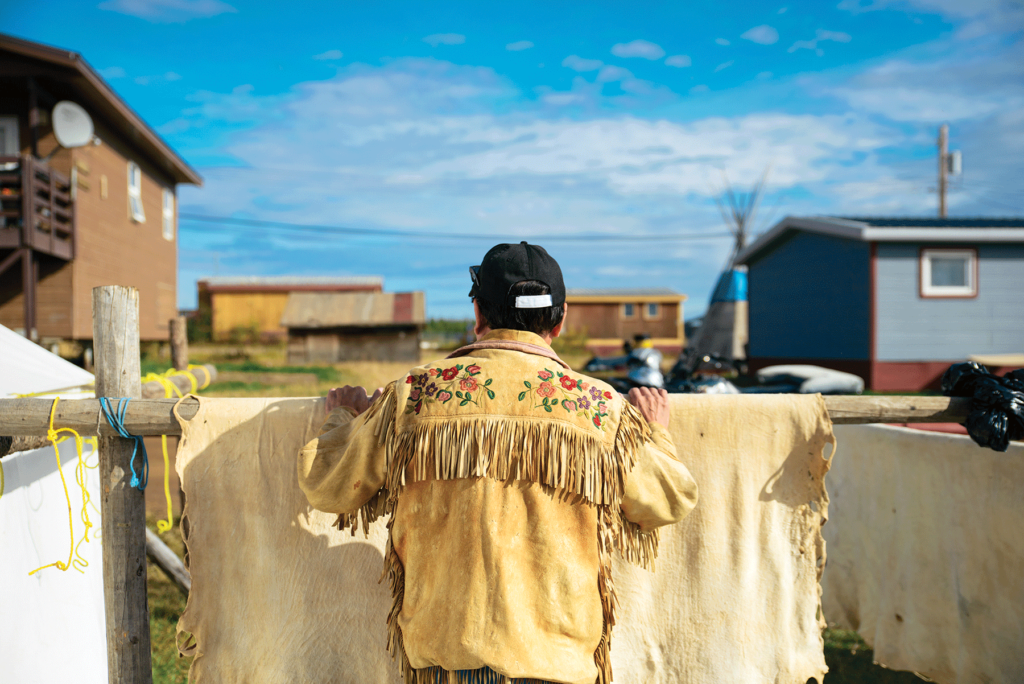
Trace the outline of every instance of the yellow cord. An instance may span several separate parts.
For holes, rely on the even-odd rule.
[[[202,386],[198,387],[199,390],[204,389],[208,387],[210,383],[211,379],[209,372],[207,370],[206,375],[206,379]],[[200,368],[204,366],[189,364],[187,369],[190,371],[194,368]]]
[[[90,466],[86,464],[81,443],[85,441],[80,437],[76,437],[76,447],[78,451],[78,463],[76,469],[76,480],[81,489],[83,502],[80,516],[84,526],[84,533],[82,538],[75,547],[75,558],[72,563],[75,569],[84,574],[84,569],[89,566],[88,561],[81,555],[80,548],[81,544],[89,542],[89,532],[93,525],[89,518],[88,505],[92,503],[87,487],[87,477]],[[99,449],[96,438],[92,438],[94,452]]]
[[[67,505],[69,520],[70,541],[68,562],[57,561],[40,567],[30,572],[30,576],[41,570],[50,567],[56,567],[62,571],[66,571],[71,565],[75,550],[72,512],[70,498],[65,478],[62,470],[58,445],[60,441],[58,433],[67,432],[74,436],[80,462],[82,458],[82,438],[75,430],[68,428],[54,429],[53,424],[56,408],[60,397],[54,399],[51,407],[47,437],[53,444],[59,473],[63,484]]]
[[[167,435],[161,435],[161,443],[164,466],[164,476],[163,480],[165,497],[167,508],[167,519],[156,521],[157,531],[161,533],[168,531],[173,528],[173,507],[169,484],[170,480],[169,473],[170,468]],[[177,374],[187,374],[191,379],[194,392],[197,384],[193,375],[189,373],[182,373],[172,368],[162,374],[150,373],[141,379],[143,383],[153,381],[160,382],[164,389],[166,398],[170,398],[173,391],[179,398],[183,395],[176,385],[169,380],[170,376]]]

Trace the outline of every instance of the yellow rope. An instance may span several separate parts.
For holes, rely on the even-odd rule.
[[[206,375],[206,379],[203,384],[197,389],[204,389],[208,387],[211,381],[211,377],[209,371],[202,366],[198,365],[188,364],[188,370],[190,371],[194,368],[199,368],[203,367]]]
[[[71,565],[75,550],[72,512],[70,498],[65,478],[62,470],[58,445],[60,441],[58,433],[67,432],[74,436],[79,459],[82,460],[82,438],[75,430],[68,428],[54,429],[53,424],[56,407],[59,401],[59,397],[54,399],[51,407],[47,437],[53,444],[59,473],[63,484],[67,505],[69,520],[70,541],[68,562],[57,561],[53,563],[39,567],[29,573],[30,576],[43,569],[50,567],[56,567],[62,571],[66,571]]]
[[[84,525],[84,532],[82,538],[75,547],[75,559],[71,562],[74,568],[84,574],[84,569],[90,564],[80,553],[80,544],[89,542],[89,532],[93,525],[89,518],[88,505],[92,503],[87,487],[87,477],[90,466],[86,464],[81,444],[84,440],[80,437],[76,438],[76,447],[78,451],[78,463],[76,469],[76,480],[81,489],[83,500],[80,517]],[[98,450],[98,440],[92,438],[94,452]],[[92,468],[98,468],[98,464]]]
[[[169,473],[170,468],[167,435],[161,435],[161,443],[164,466],[164,475],[163,480],[165,497],[167,508],[167,520],[157,520],[157,531],[161,533],[173,528],[173,507],[169,484],[170,480]],[[157,381],[163,386],[165,393],[165,398],[170,398],[173,392],[181,399],[182,393],[174,383],[170,381],[169,377],[180,372],[172,368],[162,374],[150,373],[142,378],[143,383]],[[194,391],[197,383],[193,375],[188,374],[191,379]]]

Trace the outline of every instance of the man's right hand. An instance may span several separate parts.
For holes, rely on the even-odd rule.
[[[378,388],[372,396],[368,396],[364,387],[347,386],[331,389],[327,396],[325,409],[328,415],[337,407],[344,406],[350,408],[358,415],[366,411],[370,405],[382,394],[384,388]]]
[[[630,389],[627,397],[628,401],[639,410],[645,419],[650,423],[656,423],[667,429],[670,421],[670,408],[667,390],[645,387]]]

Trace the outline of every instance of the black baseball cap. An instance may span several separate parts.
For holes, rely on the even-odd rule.
[[[490,249],[479,266],[469,267],[473,286],[469,295],[495,305],[503,305],[514,308],[542,308],[562,305],[565,301],[565,289],[560,266],[542,247],[524,242],[517,244],[499,244]],[[551,294],[543,295],[510,297],[511,288],[522,281],[538,281],[548,286]]]

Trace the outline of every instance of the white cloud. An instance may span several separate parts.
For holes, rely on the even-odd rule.
[[[733,60],[729,60],[729,61],[719,64],[714,70],[716,73],[732,66],[736,62]]]
[[[124,78],[127,74],[124,68],[118,66],[114,66],[98,70],[101,76],[106,79],[111,79]]]
[[[177,81],[182,79],[181,75],[172,71],[168,71],[163,74],[157,75],[148,75],[135,77],[133,80],[137,85],[145,86],[150,84]]]
[[[534,47],[534,43],[530,41],[526,40],[521,41],[513,42],[506,45],[506,50],[513,51],[521,51],[529,49]]]
[[[791,53],[801,49],[809,49],[815,51],[819,56],[825,53],[819,46],[819,42],[830,41],[845,43],[851,42],[852,38],[848,33],[833,31],[818,29],[814,39],[797,41],[787,50]]]
[[[154,23],[177,23],[196,18],[210,17],[225,13],[234,13],[238,10],[221,0],[106,0],[98,5],[99,9],[138,17]]]
[[[441,45],[457,45],[465,43],[465,36],[461,34],[451,33],[444,33],[442,34],[432,34],[425,37],[422,40],[434,47]]]
[[[715,41],[718,45],[723,46],[728,46],[731,44],[729,40],[724,38],[716,38]]]
[[[769,80],[773,77],[773,73],[770,71],[762,71],[757,74],[756,78],[760,80]]]
[[[920,13],[939,15],[960,24],[956,34],[958,39],[969,39],[987,36],[1017,32],[1024,23],[1024,4],[1016,0],[971,0],[967,2],[960,0],[868,0],[842,0],[836,8],[856,14],[887,9],[902,11],[909,9]]]
[[[594,59],[588,59],[582,58],[574,54],[567,57],[562,61],[562,65],[578,72],[585,72],[597,70],[603,65],[602,61]]]
[[[331,49],[321,53],[317,54],[313,56],[313,59],[318,60],[338,60],[342,58],[343,54],[341,50],[337,49]]]
[[[759,25],[748,30],[741,35],[741,38],[763,45],[770,45],[776,43],[779,39],[779,35],[776,29],[768,25]]]
[[[787,12],[789,8],[785,6],[780,8],[777,12],[777,14],[783,14]]]
[[[640,39],[636,39],[628,43],[620,43],[613,46],[611,52],[613,55],[624,58],[642,58],[650,60],[655,60],[659,59],[665,55],[665,50],[655,43]]]
[[[689,93],[692,94],[699,94],[709,92],[709,86],[701,84],[703,85],[698,85],[690,88]]]
[[[676,55],[668,57],[664,63],[668,66],[680,68],[691,66],[691,58],[686,55]]]
[[[611,82],[635,79],[633,75],[629,70],[613,65],[607,65],[602,67],[597,76],[596,82]]]

